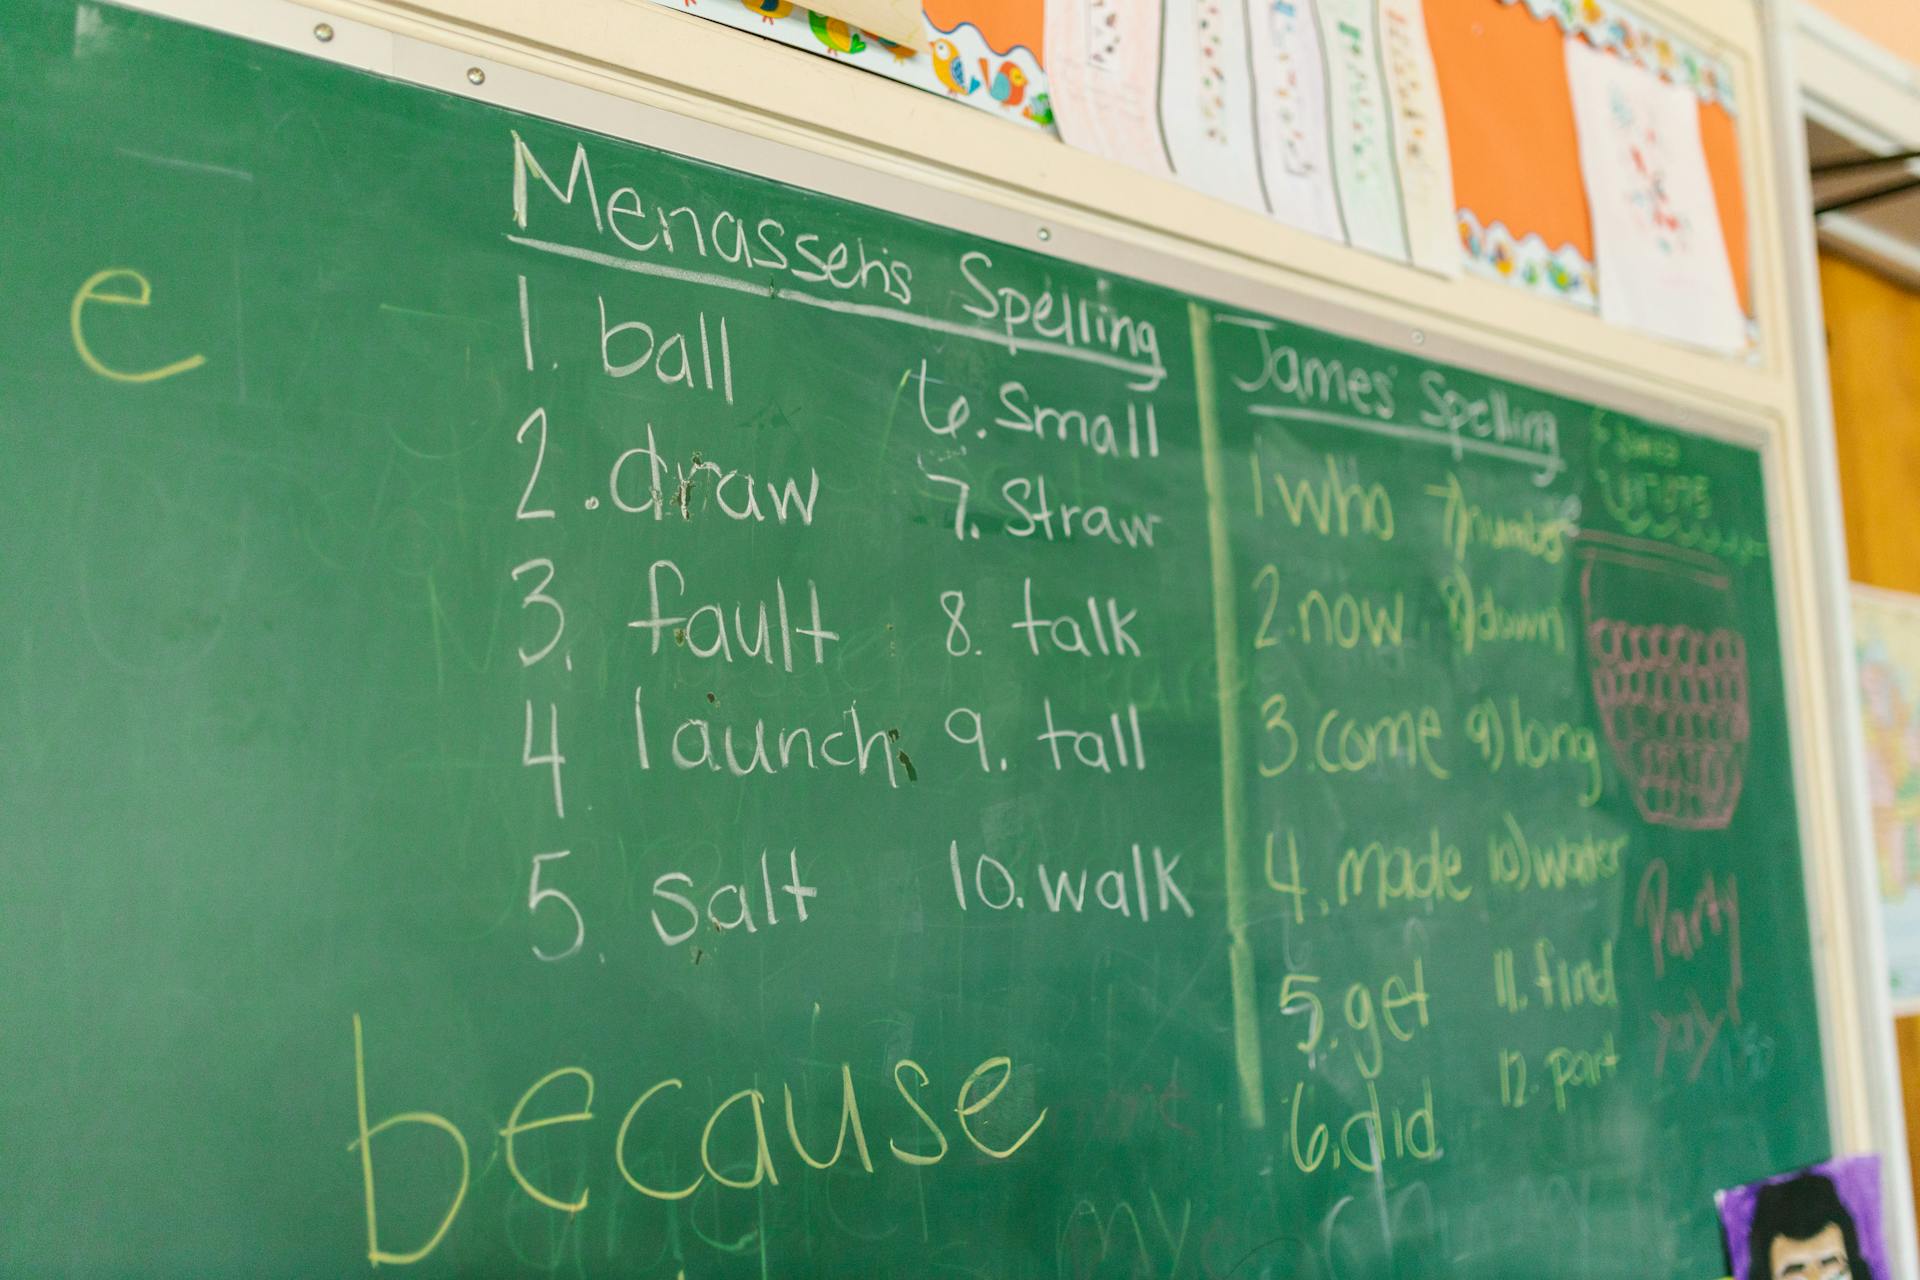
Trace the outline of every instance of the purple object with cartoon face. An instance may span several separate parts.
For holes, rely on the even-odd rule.
[[[1808,1168],[1717,1193],[1716,1200],[1728,1246],[1734,1280],[1887,1280],[1880,1191],[1880,1157],[1868,1155],[1831,1160]]]

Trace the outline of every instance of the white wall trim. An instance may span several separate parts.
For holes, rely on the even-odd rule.
[[[1841,834],[1841,855],[1829,860],[1830,883],[1814,897],[1831,899],[1837,933],[1815,952],[1841,958],[1851,971],[1827,975],[1826,985],[1851,993],[1838,1007],[1852,1018],[1837,1019],[1829,1035],[1850,1038],[1861,1063],[1858,1097],[1836,1097],[1835,1108],[1854,1117],[1851,1133],[1836,1133],[1884,1154],[1883,1206],[1890,1266],[1907,1280],[1920,1276],[1916,1247],[1912,1173],[1906,1158],[1906,1129],[1880,909],[1851,614],[1851,592],[1819,280],[1803,99],[1813,95],[1795,66],[1809,9],[1795,0],[1762,0],[1775,93],[1770,97],[1782,177],[1777,189],[1781,224],[1786,230],[1782,268],[1793,299],[1791,337],[1796,365],[1801,370],[1797,473],[1805,492],[1809,549],[1815,560],[1811,588],[1817,603],[1807,620],[1826,652],[1817,669],[1827,707],[1832,803]],[[1838,1090],[1849,1076],[1835,1073],[1829,1088]]]

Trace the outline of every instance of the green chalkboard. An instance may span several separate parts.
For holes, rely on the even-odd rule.
[[[1719,1274],[1711,1191],[1828,1153],[1761,467],[1753,451],[722,169],[104,5],[11,0],[0,20],[8,234],[0,240],[0,708],[0,1272],[27,1275],[341,1275],[405,1265],[425,1275],[1550,1277]]]

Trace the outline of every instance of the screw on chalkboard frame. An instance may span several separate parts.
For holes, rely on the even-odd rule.
[[[330,42],[334,37],[334,30],[329,23],[322,22],[315,25],[313,29],[313,34],[316,40],[322,43]]]
[[[476,86],[484,84],[486,77],[484,70],[476,66],[468,68],[466,75],[468,82]]]
[[[1049,227],[1041,226],[1037,228],[1036,234],[1038,239],[1043,242],[1051,241],[1052,233]]]

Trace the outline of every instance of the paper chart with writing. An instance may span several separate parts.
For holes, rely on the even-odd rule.
[[[1161,9],[1157,0],[1063,0],[1047,5],[1045,41],[1056,123],[1062,138],[1072,146],[1132,165],[1157,177],[1172,175],[1157,112],[1160,84]]]
[[[1311,0],[1247,0],[1248,47],[1255,93],[1255,116],[1263,181],[1273,216],[1290,226],[1338,241],[1346,238],[1334,176],[1327,110],[1327,75],[1316,15]]]
[[[1734,354],[1745,346],[1746,330],[1704,153],[1696,98],[1691,91],[1570,37],[1565,46],[1583,171],[1593,224],[1600,311],[1605,320],[1669,339]]]
[[[1387,76],[1406,232],[1412,264],[1448,277],[1460,274],[1461,262],[1447,126],[1425,19],[1423,0],[1379,0],[1378,27]]]
[[[1160,120],[1175,174],[1184,184],[1255,210],[1266,211],[1253,118],[1253,89],[1247,57],[1247,15],[1242,0],[1165,0]]]
[[[1319,0],[1319,15],[1329,74],[1329,105],[1334,169],[1349,241],[1357,247],[1404,262],[1409,255],[1401,205],[1390,110],[1370,0]]]
[[[1878,865],[1878,885],[1892,998],[1906,1011],[1920,1006],[1920,597],[1855,584],[1853,588],[1853,619],[1866,769]]]

